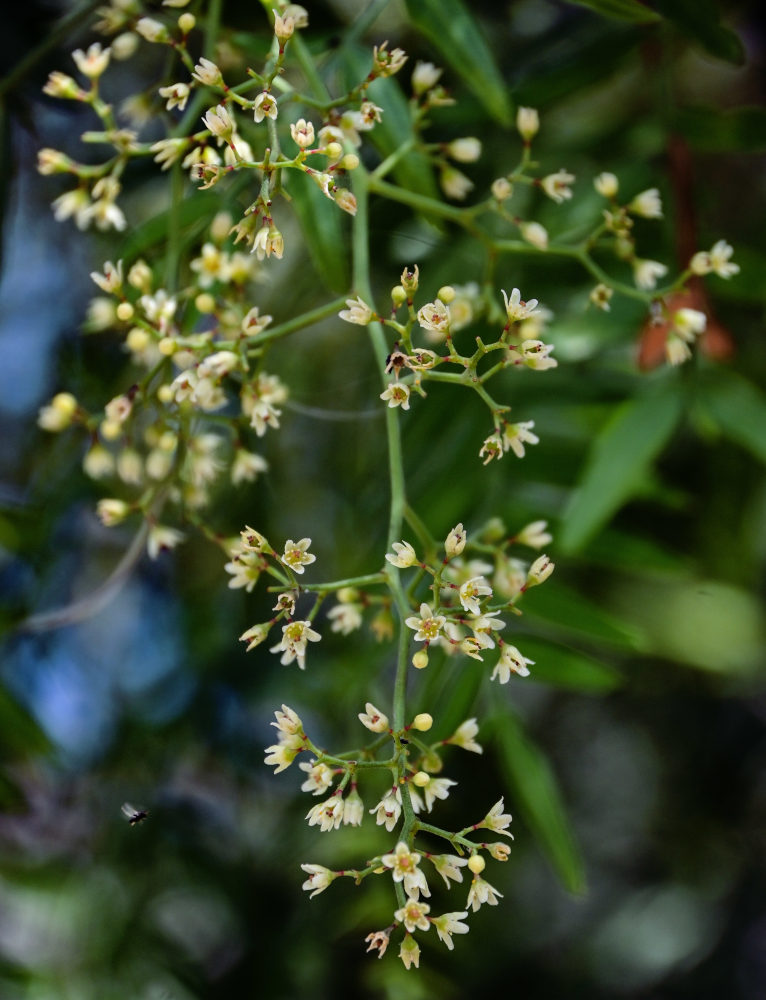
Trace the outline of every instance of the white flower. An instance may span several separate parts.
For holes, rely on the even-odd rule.
[[[311,538],[304,538],[297,542],[290,539],[285,542],[283,554],[279,557],[281,562],[298,574],[303,574],[305,566],[311,564],[316,560],[316,556],[307,551],[311,544]]]
[[[98,79],[106,69],[109,63],[111,52],[110,48],[103,49],[100,43],[96,42],[90,45],[86,53],[79,49],[75,50],[71,55],[81,73],[90,79]]]
[[[447,144],[446,150],[448,155],[458,162],[468,163],[477,161],[481,155],[482,145],[480,139],[473,137],[465,137],[456,139]]]
[[[503,895],[482,878],[477,876],[473,878],[466,905],[472,908],[474,912],[478,910],[482,904],[497,905],[499,898],[503,898]]]
[[[539,438],[531,430],[534,425],[534,421],[528,421],[511,424],[505,424],[503,431],[503,446],[506,451],[511,450],[515,453],[518,458],[523,458],[525,454],[525,444],[535,444],[539,443]]]
[[[455,168],[448,166],[442,169],[440,173],[440,184],[446,196],[456,200],[463,200],[474,186],[473,182],[465,175]]]
[[[311,628],[311,623],[307,621],[294,621],[282,627],[283,634],[280,643],[270,649],[271,652],[283,652],[280,662],[284,665],[297,661],[300,669],[305,669],[305,659],[306,645],[308,641],[315,642],[320,641],[321,636]]]
[[[227,109],[222,103],[214,108],[209,109],[201,119],[210,132],[216,136],[223,139],[230,139],[234,126],[233,122]]]
[[[667,272],[667,267],[661,263],[653,260],[647,260],[636,258],[633,262],[634,279],[637,286],[643,290],[651,290],[655,288],[658,280],[663,277]]]
[[[376,825],[385,825],[387,831],[390,832],[394,829],[401,813],[402,806],[396,795],[396,789],[391,789],[373,809],[369,810],[370,814],[376,814]]]
[[[266,765],[271,766],[275,766],[275,775],[290,766],[300,751],[300,747],[294,746],[286,742],[281,742],[265,749],[266,756],[264,760]]]
[[[603,172],[594,179],[594,187],[598,193],[607,198],[612,198],[616,196],[619,188],[618,178],[612,173],[608,172]]]
[[[200,83],[209,86],[220,86],[223,82],[221,71],[215,63],[205,57],[201,57],[193,70],[192,77]]]
[[[483,464],[486,465],[492,460],[501,458],[505,451],[502,438],[497,431],[484,440],[479,453],[479,457],[486,456]]]
[[[263,642],[268,636],[270,629],[269,623],[256,624],[239,636],[239,641],[243,641],[247,642],[246,652],[248,652]]]
[[[443,70],[430,62],[417,61],[412,76],[411,81],[414,94],[418,96],[435,86],[442,74]]]
[[[706,313],[690,308],[681,308],[674,313],[672,319],[674,329],[681,338],[689,343],[693,343],[696,337],[706,329],[707,321]]]
[[[398,568],[406,568],[411,566],[417,562],[417,555],[412,545],[409,542],[404,541],[400,542],[394,542],[392,545],[393,553],[386,553],[385,559]]]
[[[417,313],[418,324],[425,330],[443,334],[449,333],[450,327],[450,315],[447,306],[439,299],[424,305]]]
[[[410,969],[413,965],[417,968],[419,968],[420,949],[415,939],[409,934],[405,934],[400,946],[399,956],[403,963],[406,969]]]
[[[475,717],[464,721],[445,743],[461,747],[465,750],[481,754],[484,750],[474,739],[478,732],[478,725]]]
[[[478,576],[470,579],[461,585],[459,589],[459,599],[463,609],[477,615],[481,613],[480,602],[481,597],[491,597],[492,593],[492,589],[483,577]]]
[[[313,123],[308,122],[301,117],[297,122],[290,125],[290,130],[292,139],[301,149],[305,149],[311,146],[315,140],[315,132]]]
[[[254,119],[256,123],[260,123],[267,117],[273,120],[277,119],[278,110],[276,101],[270,93],[263,91],[256,98],[254,102]]]
[[[667,337],[665,344],[665,352],[668,363],[674,366],[684,363],[691,358],[692,353],[688,344],[674,333],[670,333]]]
[[[360,628],[363,622],[362,611],[362,606],[356,603],[342,602],[331,608],[327,615],[328,619],[332,621],[331,630],[333,632],[339,633],[345,636]]]
[[[415,641],[431,642],[437,639],[446,622],[446,617],[434,613],[429,605],[425,603],[421,603],[419,611],[420,617],[412,616],[405,620],[405,624],[416,632]]]
[[[546,250],[548,245],[548,234],[545,228],[540,224],[536,222],[521,222],[519,225],[520,232],[523,240],[540,250]]]
[[[589,295],[590,302],[598,308],[604,311],[610,311],[610,300],[613,295],[613,290],[602,283],[598,283],[591,291]]]
[[[572,198],[572,192],[569,185],[575,181],[575,176],[562,168],[556,173],[548,175],[542,179],[541,186],[546,195],[559,204],[564,201]]]
[[[425,799],[425,804],[426,810],[430,813],[436,800],[446,800],[449,795],[449,788],[457,783],[449,778],[441,778],[430,776],[427,784],[418,786],[423,794]]]
[[[177,106],[180,112],[185,109],[190,93],[190,89],[188,85],[183,83],[176,83],[168,86],[159,88],[159,92],[160,96],[166,99],[166,109],[171,110]]]
[[[517,349],[509,349],[508,358],[516,364],[523,364],[532,370],[539,371],[549,370],[558,366],[558,362],[549,355],[554,349],[554,345],[534,339],[525,339]]]
[[[359,713],[358,717],[362,724],[372,732],[381,733],[387,731],[389,727],[389,721],[387,716],[379,710],[371,703],[366,703],[365,713]]]
[[[160,22],[147,16],[139,19],[135,26],[135,30],[139,34],[146,40],[153,43],[161,43],[167,41],[169,37],[167,28]]]
[[[467,539],[467,534],[464,529],[462,521],[449,532],[445,542],[445,552],[448,558],[452,558],[461,554],[465,546]]]
[[[348,825],[357,827],[361,825],[364,813],[364,804],[354,784],[351,791],[344,800],[343,825]]]
[[[303,890],[310,891],[310,899],[325,889],[337,878],[337,874],[323,866],[314,864],[303,863],[300,868],[309,876],[302,886]]]
[[[342,797],[335,792],[330,798],[312,807],[306,815],[309,826],[320,825],[320,832],[327,832],[333,829],[338,829],[342,822],[344,809]]]
[[[368,945],[367,952],[378,950],[378,958],[382,958],[387,948],[390,938],[390,929],[372,932],[366,936],[365,941]]]
[[[723,278],[727,279],[738,273],[740,269],[738,265],[730,260],[734,249],[724,240],[718,240],[709,252],[698,252],[692,257],[689,267],[695,274],[702,275],[712,272]]]
[[[173,548],[184,539],[184,535],[181,531],[168,527],[157,524],[153,526],[150,530],[147,541],[147,548],[149,556],[155,560],[161,552],[169,550]]]
[[[239,485],[244,482],[253,482],[259,474],[268,470],[268,463],[261,455],[249,452],[242,448],[237,448],[231,468],[231,480],[234,485]]]
[[[547,521],[543,520],[536,520],[526,525],[516,534],[515,539],[517,543],[526,545],[533,548],[540,548],[552,541],[552,535],[546,531],[547,525]]]
[[[50,403],[40,409],[38,417],[38,425],[43,429],[54,433],[62,431],[71,425],[78,406],[76,398],[71,393],[60,393],[52,398]]]
[[[252,591],[258,580],[264,564],[258,553],[245,551],[236,554],[231,561],[225,564],[225,571],[233,576],[228,583],[228,587],[232,589],[244,588],[248,593]],[[244,640],[245,636],[239,637]]]
[[[327,791],[332,784],[333,780],[333,770],[324,763],[317,763],[313,760],[309,763],[305,762],[299,763],[299,768],[307,773],[308,776],[301,786],[301,791],[310,792],[314,795],[320,795]]]
[[[241,323],[241,329],[244,334],[250,336],[256,335],[264,330],[272,321],[272,316],[268,315],[260,316],[258,307],[254,305],[246,314]]]
[[[360,325],[367,325],[373,317],[374,312],[359,296],[355,299],[346,299],[347,309],[340,312],[339,317],[347,322]]]
[[[417,929],[428,930],[430,925],[427,915],[430,909],[430,905],[420,902],[415,898],[408,898],[405,904],[405,906],[395,912],[394,916],[397,921],[404,924],[406,930],[412,933]]]
[[[96,511],[101,523],[108,527],[121,523],[130,511],[130,506],[124,501],[114,498],[103,498],[98,501]]]
[[[303,733],[303,725],[301,720],[297,713],[287,705],[283,704],[280,710],[275,710],[275,721],[270,724],[283,734],[289,736]]]
[[[644,191],[635,196],[631,202],[627,205],[627,210],[636,215],[646,218],[662,218],[662,208],[661,199],[657,188],[652,188]]]
[[[455,882],[462,882],[463,878],[461,868],[467,866],[467,859],[452,855],[430,855],[429,859],[443,879],[448,890],[450,886],[450,879]]]
[[[528,588],[543,583],[553,572],[555,565],[546,555],[542,555],[533,562],[528,571],[525,586]]]
[[[403,50],[395,48],[389,52],[387,49],[387,42],[383,42],[380,46],[374,46],[373,53],[373,72],[377,75],[385,77],[393,75],[399,71],[407,60],[407,56]]]
[[[512,672],[524,677],[529,675],[528,665],[533,665],[534,661],[524,657],[516,647],[508,644],[503,644],[500,658],[494,669],[490,679],[498,678],[500,684],[508,683]]]
[[[431,921],[435,928],[440,938],[447,946],[451,951],[454,947],[451,936],[453,934],[463,934],[468,932],[469,928],[467,924],[462,922],[463,918],[467,917],[467,911],[446,913],[436,918],[431,918]]]
[[[381,856],[381,863],[392,871],[393,882],[403,882],[405,891],[410,898],[417,899],[420,892],[426,896],[430,895],[424,875],[417,867],[422,856],[415,852],[411,852],[405,842],[401,841],[396,844],[394,852]]]
[[[482,649],[494,648],[495,644],[490,633],[501,630],[505,627],[505,623],[497,617],[501,613],[498,611],[488,611],[483,614],[473,618],[469,623],[471,628],[478,643]]]
[[[403,410],[408,410],[410,405],[410,389],[408,385],[396,381],[390,383],[380,396],[381,399],[388,402],[388,407],[393,408],[400,405]]]
[[[513,288],[510,297],[502,290],[508,322],[511,323],[525,320],[539,312],[537,299],[533,299],[526,301],[521,300],[521,294],[519,288]]]
[[[506,829],[510,824],[512,820],[511,815],[503,813],[504,805],[504,798],[502,797],[493,806],[482,821],[477,827],[489,829],[507,836],[512,836]]]
[[[517,110],[516,122],[517,130],[525,141],[528,142],[536,135],[539,129],[539,116],[537,110],[529,107],[519,107]]]

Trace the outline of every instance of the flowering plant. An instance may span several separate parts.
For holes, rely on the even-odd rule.
[[[100,294],[89,307],[88,330],[116,332],[132,366],[118,394],[89,406],[65,388],[40,410],[39,425],[50,433],[75,432],[86,442],[84,473],[104,486],[95,510],[104,527],[135,526],[135,550],[156,559],[200,533],[220,554],[220,577],[249,596],[250,622],[238,638],[256,658],[266,649],[283,664],[307,673],[330,668],[320,651],[333,633],[354,644],[365,627],[394,649],[366,684],[354,745],[328,751],[314,721],[282,702],[264,760],[279,774],[299,761],[303,791],[317,799],[304,818],[322,834],[372,824],[382,829],[374,855],[303,863],[304,888],[313,898],[341,879],[390,882],[393,895],[381,929],[368,929],[367,948],[382,957],[393,936],[405,967],[419,965],[420,943],[431,927],[449,950],[482,905],[495,906],[503,896],[484,876],[487,861],[507,862],[512,834],[502,786],[453,829],[435,822],[457,781],[441,774],[458,749],[482,755],[481,725],[471,706],[446,730],[436,711],[415,711],[426,677],[455,665],[494,686],[523,684],[541,662],[518,620],[554,572],[547,510],[510,522],[503,508],[478,514],[468,505],[440,522],[415,500],[417,473],[440,478],[445,492],[452,476],[483,476],[523,483],[527,451],[546,449],[532,393],[576,358],[536,286],[534,266],[572,266],[588,284],[582,307],[601,320],[621,300],[641,307],[668,371],[691,360],[705,338],[709,318],[700,277],[733,278],[740,270],[725,239],[689,253],[676,270],[639,250],[664,211],[658,186],[642,187],[609,171],[582,178],[538,150],[546,118],[523,104],[513,111],[480,35],[469,32],[474,92],[513,137],[489,177],[482,138],[451,135],[442,117],[455,103],[446,71],[382,40],[368,48],[352,81],[341,84],[314,53],[310,12],[296,3],[265,3],[255,46],[245,63],[232,35],[223,46],[219,5],[169,0],[150,17],[137,0],[113,0],[99,12],[99,41],[71,53],[78,77],[52,71],[45,94],[83,105],[96,127],[80,139],[109,153],[94,161],[44,147],[37,158],[40,173],[65,179],[67,187],[52,200],[56,220],[108,234],[112,257],[90,275]],[[272,440],[286,433],[295,408],[285,345],[302,332],[330,328],[339,354],[360,358],[359,339],[366,336],[364,365],[380,382],[366,399],[385,440],[389,509],[384,543],[365,553],[352,573],[328,579],[322,572],[327,550],[298,520],[279,536],[258,520],[225,522],[218,501],[229,484],[253,497],[272,472],[286,494],[301,490],[300,464]],[[373,222],[380,204],[461,232],[481,260],[470,283],[456,261],[447,280],[430,256],[390,273],[380,264]],[[161,49],[165,74],[152,83],[147,99],[164,132],[147,134],[136,102],[117,110],[104,96],[115,61],[136,59]],[[129,176],[150,167],[169,189],[160,235],[130,241]],[[267,296],[304,238],[325,287],[324,300],[305,309],[301,294]],[[572,549],[607,519],[629,488],[607,497],[596,519],[575,499],[565,534]],[[409,440],[435,396],[459,420],[442,418],[445,445]],[[573,888],[581,882],[579,854],[544,832]],[[468,410],[473,465],[451,463],[452,439]],[[652,400],[672,428],[675,395]],[[538,819],[533,793],[519,798]],[[482,411],[483,429],[476,434],[473,404]],[[451,901],[436,905],[439,879]]]

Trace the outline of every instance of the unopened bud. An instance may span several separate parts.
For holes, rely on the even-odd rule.
[[[478,854],[473,854],[468,860],[467,865],[470,871],[475,875],[479,875],[486,867],[486,863],[483,857]]]
[[[411,779],[416,786],[422,788],[430,784],[431,778],[425,771],[418,771]]]
[[[433,724],[433,719],[431,715],[427,713],[420,713],[413,718],[412,728],[422,732],[429,731]]]
[[[423,669],[427,667],[429,660],[427,652],[423,649],[421,649],[414,654],[412,660],[412,665],[417,669]]]
[[[437,294],[437,298],[441,300],[445,304],[450,304],[455,299],[456,293],[454,287],[447,285],[440,288]]]
[[[451,530],[445,541],[445,551],[448,559],[461,554],[465,546],[467,536],[462,523],[459,523],[456,527]]]
[[[196,19],[193,14],[186,12],[178,17],[178,27],[183,36],[188,35],[194,28],[196,24]]]
[[[117,305],[116,312],[117,318],[122,321],[128,321],[134,316],[134,309],[130,302],[122,302]]]

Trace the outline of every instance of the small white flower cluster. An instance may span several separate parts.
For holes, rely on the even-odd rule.
[[[553,572],[555,566],[546,555],[541,555],[528,566],[515,559],[513,582],[510,586],[509,561],[504,545],[498,549],[495,570],[496,586],[507,602],[494,608],[488,607],[495,591],[485,575],[493,571],[493,565],[479,560],[463,561],[460,557],[467,543],[467,534],[461,522],[448,534],[444,544],[446,558],[440,567],[435,567],[420,559],[413,545],[408,541],[395,542],[384,558],[399,570],[415,566],[432,576],[442,595],[441,606],[435,608],[425,600],[420,603],[418,614],[405,618],[405,625],[414,632],[414,641],[423,644],[411,661],[417,669],[428,666],[428,649],[431,644],[439,645],[449,653],[457,649],[465,655],[482,662],[485,651],[500,647],[500,657],[491,676],[502,684],[509,682],[511,672],[526,677],[533,661],[524,657],[515,646],[505,643],[496,633],[505,628],[505,622],[499,617],[504,607],[513,607],[515,601],[529,589],[544,582]],[[552,540],[544,521],[535,521],[526,526],[510,541],[539,548]],[[451,599],[456,592],[461,610],[457,613]],[[501,537],[505,526],[499,525]]]

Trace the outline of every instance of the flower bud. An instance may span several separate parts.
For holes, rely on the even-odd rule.
[[[143,17],[136,23],[135,30],[146,40],[152,43],[160,43],[167,42],[169,38],[169,34],[166,27],[161,23],[151,18]]]
[[[491,188],[492,195],[496,200],[501,202],[509,198],[513,191],[512,185],[510,183],[505,177],[502,177],[497,179],[492,183]]]
[[[167,357],[172,356],[176,351],[178,346],[176,340],[171,337],[163,337],[158,344],[158,348],[161,354]]]
[[[398,308],[407,301],[407,293],[402,285],[395,285],[391,291],[391,297],[394,308]]]
[[[339,142],[332,142],[328,143],[324,150],[325,155],[332,161],[339,160],[343,154],[343,148]]]
[[[196,24],[196,19],[193,14],[186,12],[178,17],[178,27],[183,36],[188,35],[194,28]]]
[[[159,401],[164,404],[168,404],[175,398],[175,392],[173,388],[170,384],[162,384],[157,391],[157,397]]]
[[[202,313],[213,313],[215,309],[215,298],[209,293],[201,293],[195,297],[195,307]]]
[[[339,165],[344,169],[348,171],[352,171],[358,168],[360,160],[357,154],[353,153],[347,153],[341,160]]]
[[[530,142],[539,130],[539,116],[536,109],[525,107],[519,107],[517,111],[516,123],[517,129],[526,143]]]
[[[438,81],[442,74],[443,70],[432,63],[419,61],[416,65],[412,75],[411,81],[414,94],[418,97],[434,86]]]
[[[451,530],[445,541],[445,551],[448,559],[461,554],[465,546],[467,535],[463,528],[463,524],[459,523],[456,527]]]
[[[433,719],[431,715],[427,713],[421,713],[416,715],[412,723],[412,728],[422,732],[429,731],[433,724]]]
[[[128,504],[122,500],[111,498],[105,498],[98,501],[97,506],[97,515],[103,524],[107,527],[117,525],[128,515],[130,508]]]
[[[416,669],[423,669],[427,667],[429,660],[427,651],[425,649],[421,649],[413,655],[412,664]]]
[[[478,875],[486,868],[486,863],[483,857],[478,854],[472,854],[467,863],[467,866],[474,875]]]
[[[447,305],[451,303],[455,299],[456,293],[454,287],[447,285],[440,288],[437,294],[437,298]]]
[[[481,541],[490,544],[500,541],[508,532],[505,524],[500,517],[493,517],[487,521],[481,530],[479,537]]]
[[[447,151],[448,155],[458,162],[467,163],[474,162],[478,160],[481,154],[482,145],[479,139],[472,137],[465,137],[454,140],[447,145]]]
[[[603,172],[594,179],[594,186],[597,193],[607,198],[613,198],[617,195],[619,187],[618,179],[613,173],[607,172]]]
[[[528,243],[540,250],[546,250],[548,245],[548,233],[542,225],[536,222],[522,222],[519,226],[522,237]]]
[[[359,596],[359,592],[353,587],[342,587],[337,593],[338,600],[342,603],[352,603],[358,600]]]
[[[430,775],[423,771],[418,771],[411,779],[413,783],[418,787],[423,788],[429,785],[431,781]]]
[[[117,305],[116,312],[117,318],[122,321],[125,322],[131,319],[134,314],[134,307],[128,302],[122,302]]]
[[[47,406],[41,408],[38,418],[38,424],[42,429],[52,432],[60,432],[70,426],[78,405],[76,398],[70,393],[64,392],[56,395]]]

